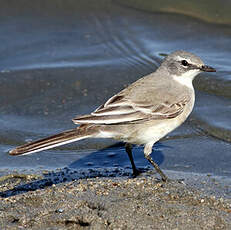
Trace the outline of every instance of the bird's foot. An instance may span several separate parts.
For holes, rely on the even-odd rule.
[[[139,169],[135,168],[134,170],[133,168],[132,178],[135,178],[141,174],[147,172],[148,169],[143,169],[145,168]]]

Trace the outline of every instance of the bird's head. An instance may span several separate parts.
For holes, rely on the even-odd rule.
[[[170,75],[176,77],[174,78],[186,79],[186,78],[191,80],[192,81],[196,75],[197,75],[201,72],[215,72],[217,71],[213,68],[204,64],[204,62],[197,56],[189,52],[183,51],[175,51],[166,57],[161,65],[163,67],[167,70]]]

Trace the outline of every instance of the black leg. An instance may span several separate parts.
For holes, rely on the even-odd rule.
[[[126,143],[125,146],[126,151],[129,157],[132,167],[133,171],[133,175],[134,177],[138,176],[141,172],[136,168],[132,154],[132,145],[128,143]]]
[[[162,179],[162,181],[166,182],[168,179],[168,178],[162,171],[159,167],[153,160],[150,155],[145,155],[146,159],[152,164],[157,172],[158,172]]]

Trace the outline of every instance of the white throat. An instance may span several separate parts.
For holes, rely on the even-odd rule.
[[[196,75],[198,75],[200,72],[200,70],[190,70],[188,71],[183,74],[179,76],[174,75],[173,77],[174,79],[175,80],[181,84],[186,86],[190,88],[193,88],[192,82]]]

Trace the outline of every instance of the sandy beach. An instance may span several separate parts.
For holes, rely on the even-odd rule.
[[[44,174],[37,175],[31,174],[9,174],[5,177],[1,177],[0,220],[1,229],[231,229],[231,198],[230,193],[231,187],[231,183],[208,175],[190,174],[171,172],[167,171],[167,173],[172,179],[170,182],[164,183],[157,179],[153,171],[147,171],[137,178],[133,178],[126,176],[127,172],[117,169],[111,171],[93,170],[86,172],[72,172],[65,168],[65,172],[47,172],[47,176],[45,180]],[[75,179],[78,176],[84,179]]]

